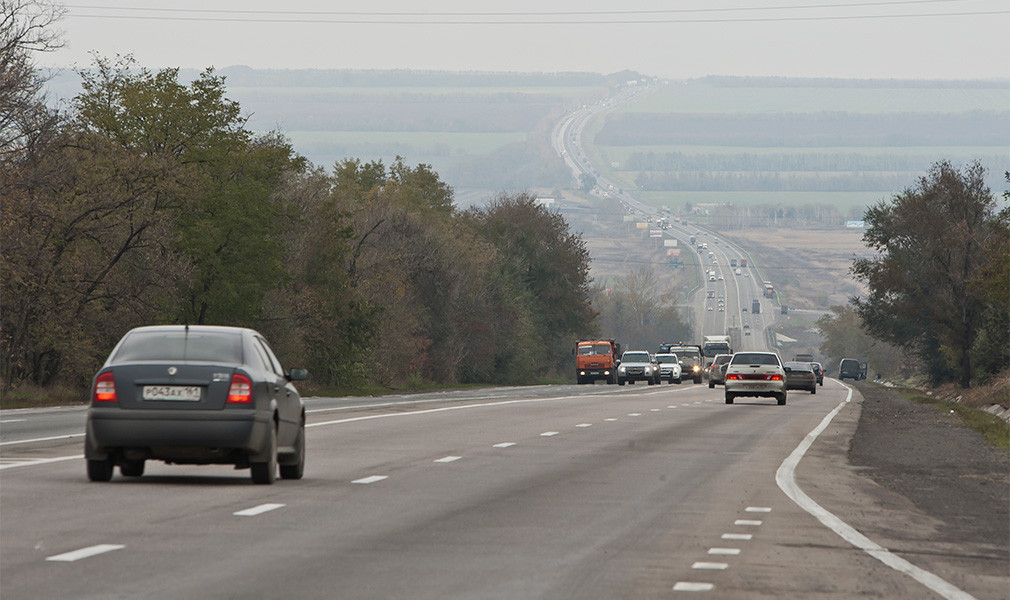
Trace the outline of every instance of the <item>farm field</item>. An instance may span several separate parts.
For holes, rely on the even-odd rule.
[[[976,111],[1006,111],[1010,103],[1010,80],[998,82],[894,81],[795,80],[768,78],[704,78],[670,85],[656,93],[619,110],[623,112],[688,113],[790,113],[848,112],[869,114],[886,113],[942,113]]]

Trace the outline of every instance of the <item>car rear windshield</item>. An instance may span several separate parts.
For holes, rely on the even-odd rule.
[[[788,362],[783,366],[796,370],[811,371],[813,370],[810,364],[805,362]]]
[[[126,338],[114,357],[114,362],[169,361],[188,361],[238,363],[242,362],[241,335],[237,333],[223,332],[146,331],[132,333]]]
[[[765,365],[780,365],[777,355],[765,353],[736,353],[732,360],[732,364],[747,364],[754,365],[758,364]]]

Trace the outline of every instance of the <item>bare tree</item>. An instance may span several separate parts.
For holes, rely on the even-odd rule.
[[[45,106],[42,90],[46,78],[32,61],[32,53],[52,51],[62,46],[62,32],[52,27],[66,13],[64,8],[52,2],[37,0],[0,0],[0,84],[0,157],[7,159],[11,154],[25,151],[47,126],[52,126],[55,114]]]

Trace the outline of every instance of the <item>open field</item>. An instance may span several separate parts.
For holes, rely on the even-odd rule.
[[[865,255],[870,251],[862,244],[862,229],[750,229],[719,233],[747,248],[758,263],[763,274],[771,280],[777,291],[780,303],[793,307],[809,309],[826,309],[832,306],[845,304],[851,296],[861,294],[865,288],[848,273],[854,257]]]
[[[965,82],[963,87],[946,87],[944,82],[924,81],[917,87],[906,82],[897,82],[891,87],[885,82],[872,82],[879,85],[868,86],[832,84],[831,80],[821,80],[805,85],[799,82],[774,86],[771,79],[755,80],[750,84],[740,79],[737,85],[720,85],[711,80],[702,79],[669,85],[655,94],[622,108],[621,112],[692,113],[815,113],[826,112],[883,113],[944,113],[983,110],[1005,112],[1010,104],[1010,80],[990,83],[987,87],[970,87],[973,82]]]

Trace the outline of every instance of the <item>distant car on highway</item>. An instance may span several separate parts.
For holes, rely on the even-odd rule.
[[[647,381],[649,385],[653,385],[659,382],[659,369],[652,355],[647,351],[639,351],[626,351],[622,356],[620,365],[618,368],[618,384],[623,386],[627,382],[633,384],[637,381]]]
[[[779,356],[772,352],[737,352],[726,367],[725,384],[725,404],[733,404],[736,396],[774,397],[779,405],[785,405],[787,398],[785,372]]]
[[[91,401],[86,420],[85,451],[88,478],[93,481],[109,481],[117,464],[124,477],[141,477],[147,460],[159,460],[169,464],[229,464],[250,469],[253,483],[273,484],[279,467],[283,479],[301,479],[305,461],[305,410],[300,395],[291,382],[307,378],[307,371],[297,368],[285,372],[264,337],[254,330],[234,327],[169,325],[136,328],[124,334],[94,378]]]
[[[659,381],[666,380],[671,384],[675,383],[678,384],[682,383],[682,369],[679,359],[675,354],[663,353],[655,354],[655,358],[660,370]]]
[[[786,377],[786,389],[801,389],[810,391],[812,394],[816,394],[817,384],[816,376],[810,363],[806,362],[787,362],[783,364]]]

